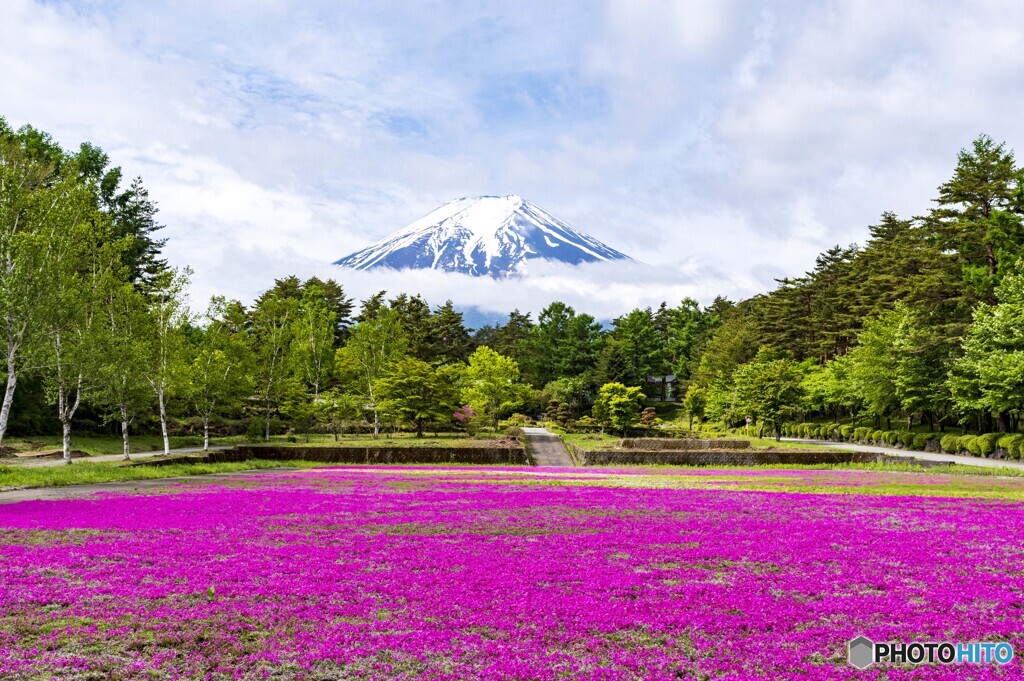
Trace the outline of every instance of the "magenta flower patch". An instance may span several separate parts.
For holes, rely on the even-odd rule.
[[[876,666],[861,672],[848,665],[846,642],[861,634],[873,640],[1008,641],[1021,656],[1024,630],[1024,505],[1010,501],[693,489],[642,489],[558,484],[495,484],[524,478],[522,472],[491,470],[334,469],[241,478],[223,486],[183,485],[164,493],[0,505],[0,678],[319,679],[883,679],[1022,678],[1021,666]]]

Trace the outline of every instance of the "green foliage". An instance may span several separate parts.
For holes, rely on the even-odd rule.
[[[504,356],[485,346],[480,346],[470,357],[461,382],[461,394],[463,401],[472,406],[477,413],[488,418],[496,431],[500,415],[522,404],[527,388],[519,383],[520,373],[518,363],[514,360]]]
[[[997,433],[987,433],[978,437],[979,447],[981,454],[985,456],[989,456],[994,453],[998,441],[1003,434]]]
[[[950,453],[955,453],[961,450],[960,437],[952,434],[942,435],[940,442],[940,446],[943,452]]]
[[[421,360],[411,357],[399,359],[378,382],[375,388],[382,411],[396,415],[401,422],[412,425],[418,437],[422,437],[427,423],[446,424],[451,422],[453,411],[460,405],[457,385],[459,369],[447,366],[436,368]]]
[[[928,443],[935,438],[930,434],[924,433],[917,433],[914,437],[910,445],[914,450],[921,451],[926,450]]]
[[[605,426],[625,434],[630,427],[637,423],[644,401],[644,395],[642,389],[635,387],[628,387],[621,383],[611,382],[603,385],[599,390],[593,409],[593,415],[595,420]]]

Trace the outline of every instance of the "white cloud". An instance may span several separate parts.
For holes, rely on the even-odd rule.
[[[895,3],[880,0],[770,3],[663,0],[549,3],[538,0],[481,7],[456,3],[238,2],[234,0],[74,4],[7,0],[0,28],[0,115],[50,131],[66,146],[93,140],[131,175],[141,175],[161,208],[171,262],[194,267],[196,303],[216,291],[249,300],[281,275],[333,274],[360,296],[381,288],[422,292],[433,303],[447,298],[497,312],[514,305],[535,310],[557,297],[600,316],[614,316],[629,308],[694,294],[707,303],[715,294],[748,295],[772,286],[771,277],[800,273],[826,247],[858,241],[883,210],[920,214],[954,165],[956,151],[981,131],[1020,147],[1024,142],[1024,5],[1008,0],[936,6],[923,0]],[[523,282],[466,281],[434,273],[358,274],[332,269],[328,263],[393,231],[458,195],[521,193],[565,220],[649,264],[649,268],[558,270],[542,268]]]

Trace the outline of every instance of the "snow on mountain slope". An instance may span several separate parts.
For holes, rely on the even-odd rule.
[[[628,256],[575,229],[537,206],[515,195],[502,197],[461,198],[447,203],[400,231],[364,249],[336,261],[335,265],[365,270],[380,267],[396,269],[435,269],[468,274],[501,277],[525,271],[524,264],[526,260],[542,258],[575,265],[588,262],[632,259]]]

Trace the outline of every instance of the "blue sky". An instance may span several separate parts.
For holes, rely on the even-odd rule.
[[[920,215],[953,167],[957,151],[981,131],[1024,148],[1024,2],[837,1],[619,0],[580,2],[367,2],[245,0],[81,2],[6,0],[0,25],[0,115],[50,131],[66,145],[88,139],[102,146],[129,175],[141,175],[160,204],[172,264],[193,266],[195,306],[217,291],[249,301],[277,275],[334,275],[359,297],[377,289],[421,291],[434,303],[448,299],[502,311],[516,305],[536,310],[555,297],[607,318],[632,307],[692,295],[707,303],[717,292],[737,298],[770,288],[773,278],[807,270],[821,249],[862,240],[882,211]],[[571,272],[543,269],[525,282],[474,282],[434,273],[357,274],[333,270],[328,263],[402,227],[453,197],[517,193],[645,263],[643,268],[590,267]]]

